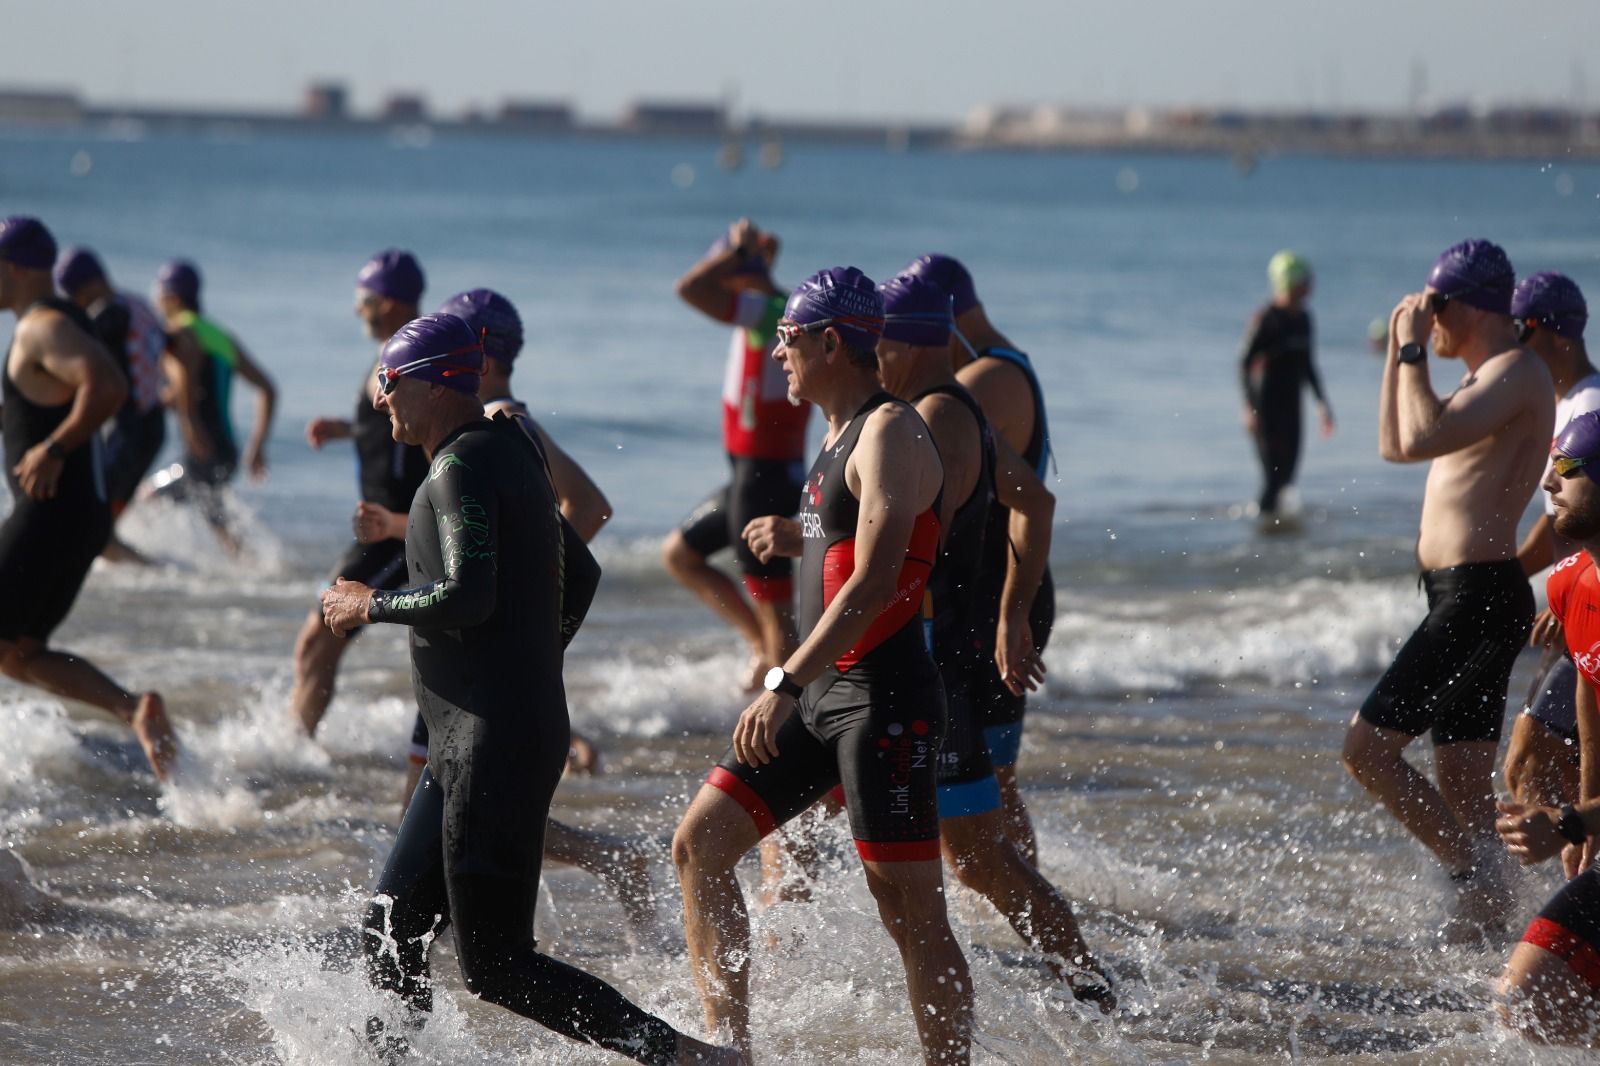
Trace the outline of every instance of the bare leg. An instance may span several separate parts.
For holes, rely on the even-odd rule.
[[[1356,715],[1348,729],[1343,752],[1343,762],[1348,772],[1370,793],[1380,800],[1399,821],[1453,873],[1470,870],[1474,865],[1473,841],[1458,822],[1440,792],[1402,757],[1403,750],[1414,738],[1403,733],[1375,726]]]
[[[1536,1042],[1596,1047],[1600,1001],[1595,990],[1554,953],[1528,943],[1519,943],[1514,950],[1501,977],[1498,1011],[1502,1023]]]
[[[652,935],[656,916],[654,898],[650,883],[647,855],[637,843],[627,838],[578,828],[561,823],[552,818],[547,823],[545,839],[545,857],[553,862],[576,866],[598,877],[617,896],[629,925],[638,937],[647,938]]]
[[[33,638],[19,638],[13,641],[0,641],[0,671],[14,680],[40,688],[55,695],[84,702],[110,713],[133,728],[158,779],[167,781],[176,755],[176,742],[160,696],[152,692],[136,696],[120,687],[88,660],[66,652],[51,650]]]
[[[1515,717],[1504,765],[1504,781],[1515,802],[1526,804],[1560,806],[1579,796],[1578,764],[1575,755],[1577,749],[1529,715],[1519,714]]]
[[[600,771],[600,755],[598,750],[590,740],[574,731],[570,733],[569,752],[566,768],[566,773],[594,774]]]
[[[1007,766],[995,766],[994,771],[1000,787],[1003,806],[1003,825],[1005,834],[1030,866],[1037,866],[1038,858],[1036,837],[1029,813],[1020,793],[1015,763]]]
[[[307,617],[297,636],[294,652],[294,682],[290,700],[290,710],[295,720],[308,736],[314,734],[333,697],[339,663],[350,642],[332,633],[323,622],[320,609],[313,609]]]
[[[940,825],[944,854],[960,882],[987,898],[1027,943],[1051,957],[1048,962],[1058,978],[1067,982],[1075,994],[1109,1012],[1115,1002],[1108,986],[1074,971],[1102,972],[1082,936],[1068,901],[1003,836],[1003,814],[997,810],[980,814],[942,819]],[[1073,969],[1064,968],[1056,959],[1063,961]]]
[[[973,1002],[971,980],[967,965],[948,923],[940,862],[934,861],[887,863],[862,861],[882,921],[899,949],[906,975],[909,996],[925,1062],[931,1066],[965,1066],[970,1060]]]
[[[1515,901],[1509,879],[1510,861],[1494,830],[1496,814],[1493,786],[1496,742],[1451,742],[1434,746],[1440,792],[1457,823],[1471,840],[1475,859],[1473,877],[1463,886],[1458,914],[1464,919],[1487,928],[1503,927]]]
[[[747,909],[734,869],[741,856],[757,843],[760,836],[748,813],[726,794],[708,785],[696,795],[673,837],[672,851],[683,894],[685,933],[694,977],[701,996],[707,1028],[715,1033],[725,1025],[739,1051],[749,1060],[751,1053],[749,994],[750,928]]]
[[[151,565],[151,560],[123,541],[113,532],[101,553],[101,557],[109,562],[146,566]]]
[[[755,614],[738,585],[687,544],[679,531],[673,531],[664,541],[662,551],[663,562],[670,574],[699,597],[701,601],[738,632],[750,648],[754,656],[762,657],[765,653],[763,632]]]

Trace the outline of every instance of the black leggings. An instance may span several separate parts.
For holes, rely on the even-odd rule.
[[[1263,487],[1258,502],[1259,513],[1266,515],[1276,511],[1281,492],[1294,481],[1301,450],[1301,423],[1299,418],[1279,416],[1270,418],[1263,413],[1255,440],[1263,472]],[[1300,402],[1296,393],[1295,404]]]
[[[532,933],[540,860],[553,777],[538,809],[500,810],[501,831],[492,844],[496,860],[521,860],[528,876],[472,872],[473,861],[446,862],[462,843],[447,844],[446,833],[465,831],[476,820],[466,809],[472,801],[450,803],[430,770],[425,771],[410,804],[366,918],[364,942],[373,983],[400,995],[419,1017],[432,1009],[432,992],[427,954],[431,938],[453,923],[458,957],[468,991],[570,1038],[594,1044],[651,1066],[669,1066],[677,1061],[677,1032],[666,1023],[641,1010],[599,978],[539,953]],[[381,1036],[383,1025],[375,1020],[368,1028],[375,1040]],[[523,766],[527,777],[545,778],[535,767]],[[484,794],[464,783],[460,790]]]

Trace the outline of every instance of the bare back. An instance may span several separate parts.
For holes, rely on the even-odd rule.
[[[1497,407],[1511,414],[1499,427],[1465,446],[1433,458],[1426,484],[1417,549],[1418,562],[1425,571],[1468,563],[1515,559],[1518,547],[1517,526],[1542,476],[1553,428],[1554,404],[1550,377],[1538,357],[1522,349],[1514,349],[1492,357],[1445,401],[1446,412],[1483,400],[1492,389]]]

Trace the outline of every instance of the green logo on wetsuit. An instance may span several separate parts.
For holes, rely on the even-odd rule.
[[[445,453],[436,460],[430,472],[429,480],[437,479],[447,469],[458,466],[466,469],[470,469],[456,453]]]

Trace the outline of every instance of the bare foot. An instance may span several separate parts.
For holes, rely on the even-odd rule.
[[[151,560],[113,535],[101,553],[101,557],[111,563],[123,563],[141,566],[152,566]]]
[[[729,1047],[719,1047],[699,1041],[680,1033],[677,1039],[677,1060],[681,1066],[748,1066],[748,1060],[736,1049]]]
[[[574,732],[570,734],[569,752],[565,770],[569,773],[592,774],[599,772],[600,758],[598,750],[588,739]]]
[[[165,712],[163,698],[155,692],[147,692],[141,697],[131,724],[158,779],[163,782],[168,781],[177,755],[177,741]]]

